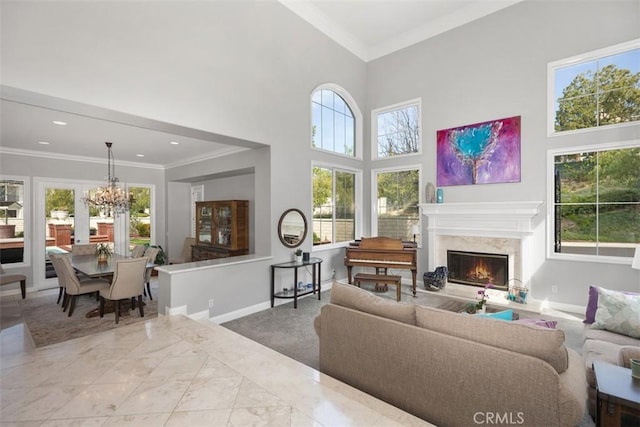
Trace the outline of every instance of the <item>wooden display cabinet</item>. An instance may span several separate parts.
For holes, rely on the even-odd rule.
[[[248,201],[244,200],[230,200],[226,201],[210,201],[196,202],[196,243],[192,247],[192,260],[196,261],[242,255],[248,254],[249,248]]]

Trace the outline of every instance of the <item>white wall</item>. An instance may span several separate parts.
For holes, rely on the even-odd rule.
[[[422,98],[423,153],[421,158],[424,182],[436,182],[435,136],[437,130],[512,116],[522,116],[522,179],[520,183],[444,187],[445,202],[502,201],[546,201],[546,152],[553,148],[636,139],[640,138],[640,126],[548,138],[546,134],[547,63],[640,37],[640,3],[636,1],[583,2],[567,1],[527,1],[370,63],[367,70],[368,82],[368,108],[373,109],[418,97]],[[545,254],[545,208],[536,229],[535,267],[532,292],[534,297],[569,305],[586,305],[588,285],[592,284],[626,290],[637,290],[640,283],[638,273],[626,265],[546,260]],[[552,285],[558,286],[558,294],[551,294]],[[424,250],[418,259],[427,260]],[[374,162],[373,167],[380,167],[384,162]],[[414,158],[404,160],[414,164]]]
[[[300,208],[311,218],[311,160],[331,161],[353,167],[380,167],[380,162],[339,159],[310,149],[310,92],[321,83],[334,82],[349,91],[365,116],[364,131],[368,141],[371,109],[422,96],[425,147],[421,159],[424,182],[435,180],[435,133],[438,129],[515,115],[522,115],[522,183],[447,187],[446,201],[515,200],[545,200],[545,155],[547,148],[583,144],[585,136],[546,138],[546,62],[639,37],[640,33],[639,2],[526,1],[366,65],[274,0],[249,2],[2,2],[2,59],[0,66],[1,84],[268,145],[269,149],[232,158],[237,167],[255,167],[255,251],[272,255],[275,262],[290,259],[290,251],[280,244],[275,233],[280,213],[291,207]],[[536,298],[547,296],[562,303],[585,304],[587,284],[594,283],[626,289],[639,277],[626,266],[546,261],[541,247],[538,261]],[[167,183],[216,173],[228,166],[225,160],[211,160],[167,171],[157,203],[162,212],[157,225],[171,239],[170,252],[181,245],[180,232],[173,233],[171,223],[179,211],[166,203],[177,188]],[[590,144],[638,137],[638,127],[600,132],[589,136]],[[253,304],[268,292],[268,272],[257,268],[252,284],[243,295],[251,295]],[[324,258],[323,277],[328,278],[333,267],[343,274],[342,250],[315,252]],[[66,168],[64,173],[80,178],[96,177],[91,165]],[[365,170],[364,230],[368,230],[370,180]],[[143,171],[132,171],[133,181],[143,183]],[[548,292],[553,283],[562,291],[555,296]],[[365,144],[365,158],[370,158],[370,146]],[[404,161],[395,159],[388,163],[396,166]],[[156,170],[147,179],[156,182]],[[310,239],[301,248],[311,250]],[[31,160],[24,160],[22,172]],[[120,176],[130,172],[118,169]],[[20,173],[3,169],[3,173]]]

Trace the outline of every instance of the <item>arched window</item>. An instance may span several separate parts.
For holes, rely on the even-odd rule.
[[[312,147],[351,157],[356,157],[358,134],[357,128],[360,124],[361,114],[351,106],[355,104],[347,93],[336,85],[322,85],[312,93],[312,124],[311,135]]]

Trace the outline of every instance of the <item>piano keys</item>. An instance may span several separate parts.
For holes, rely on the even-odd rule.
[[[347,267],[348,279],[348,283],[352,283],[352,269],[354,266],[361,267],[371,267],[375,268],[377,273],[382,269],[386,275],[387,268],[400,269],[406,269],[411,271],[412,277],[413,296],[416,297],[417,257],[417,253],[416,244],[412,242],[403,242],[402,240],[385,237],[375,237],[367,238],[363,238],[350,243],[346,248],[344,262]]]

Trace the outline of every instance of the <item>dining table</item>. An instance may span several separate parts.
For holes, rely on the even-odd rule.
[[[86,276],[93,278],[101,278],[111,280],[116,268],[117,261],[134,258],[128,255],[114,254],[109,255],[104,261],[99,261],[97,255],[93,254],[87,255],[71,255],[71,265],[76,271]],[[104,313],[111,313],[115,311],[115,304],[111,301],[106,301]],[[100,308],[96,308],[86,313],[85,317],[90,318],[99,316]],[[128,313],[129,301],[125,300],[121,309],[122,313]],[[148,261],[146,268],[149,269],[157,265]],[[147,305],[143,301],[142,305]]]
[[[91,254],[87,255],[71,255],[71,263],[73,268],[80,273],[91,278],[96,278],[108,276],[112,276],[114,274],[117,262],[119,260],[131,259],[132,257],[128,255],[114,254],[109,255],[104,261],[98,261],[98,255]],[[146,267],[147,269],[155,267],[156,264],[149,262]]]

